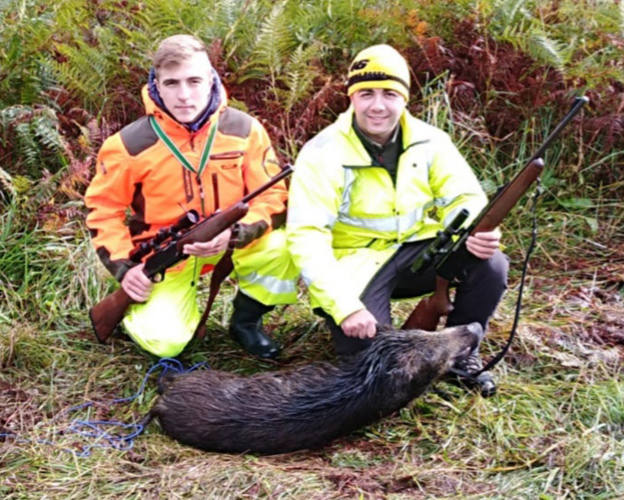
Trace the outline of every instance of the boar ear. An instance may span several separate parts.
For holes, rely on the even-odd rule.
[[[159,394],[162,394],[169,389],[174,382],[177,374],[175,373],[169,373],[159,378],[158,382],[158,386],[157,390]]]

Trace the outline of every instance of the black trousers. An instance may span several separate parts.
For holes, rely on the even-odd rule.
[[[420,252],[424,250],[431,240],[403,244],[387,263],[375,274],[359,298],[378,321],[378,325],[392,325],[390,299],[411,298],[432,292],[435,288],[436,277],[434,268],[430,266],[415,273],[409,268]],[[447,318],[446,327],[478,321],[485,331],[487,325],[507,287],[507,278],[509,263],[507,256],[498,250],[492,257],[486,260],[476,259],[465,269],[464,276],[456,283],[451,284],[455,289],[454,308]],[[329,315],[320,309],[315,309],[316,313],[325,318],[331,331],[336,352],[340,355],[349,354],[368,347],[372,340],[348,337]]]

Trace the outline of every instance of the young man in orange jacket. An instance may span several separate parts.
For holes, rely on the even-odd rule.
[[[162,41],[155,54],[147,85],[141,91],[147,114],[107,139],[99,152],[95,175],[85,195],[85,203],[89,211],[87,223],[97,255],[126,292],[136,303],[130,306],[122,323],[129,336],[144,349],[160,357],[177,356],[191,339],[199,320],[196,298],[197,281],[203,266],[216,264],[229,246],[235,247],[232,258],[239,286],[229,332],[250,353],[266,358],[276,357],[279,346],[262,332],[261,316],[275,305],[296,302],[296,272],[286,252],[284,230],[276,230],[285,218],[287,191],[283,180],[251,201],[248,214],[238,223],[235,238],[229,228],[209,242],[186,245],[183,252],[192,257],[167,271],[163,282],[154,284],[143,274],[143,264],[136,264],[128,258],[135,245],[152,237],[162,228],[172,225],[187,211],[195,209],[203,218],[240,200],[245,194],[259,187],[281,170],[264,127],[254,118],[228,106],[226,93],[201,41],[189,35],[175,35]]]

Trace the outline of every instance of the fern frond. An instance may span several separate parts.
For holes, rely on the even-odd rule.
[[[516,25],[521,23],[526,20],[530,19],[530,15],[526,8],[527,0],[498,0],[494,2],[494,15],[493,20],[503,26]]]
[[[18,5],[3,5],[0,9],[0,73],[0,106],[11,106],[18,103],[27,104],[33,104],[42,101],[42,93],[51,86],[48,78],[49,72],[45,72],[45,60],[49,57],[46,52],[54,30],[53,11],[50,7],[44,8],[36,2],[24,0]]]
[[[490,29],[497,38],[510,43],[516,47],[524,48],[524,34],[530,30],[532,17],[525,7],[527,0],[494,0],[492,7],[492,17],[490,23]]]
[[[290,19],[283,15],[286,0],[274,5],[267,19],[260,25],[256,43],[252,52],[252,61],[250,65],[251,70],[255,71],[259,70],[270,76],[273,88],[283,69],[284,63],[288,56],[294,45],[294,40],[289,30]],[[240,82],[248,79],[248,75],[243,74],[240,78]]]
[[[14,128],[16,137],[17,148],[16,148],[24,164],[32,171],[36,166],[41,153],[41,150],[31,129],[30,123],[26,122],[22,122],[17,124]]]
[[[65,60],[61,62],[55,61],[52,65],[60,84],[66,88],[73,94],[95,108],[99,108],[106,96],[109,77],[115,72],[106,52],[99,46],[91,46],[82,40],[74,40],[74,44],[59,43],[56,48]]]
[[[64,150],[64,141],[58,130],[58,121],[54,112],[49,108],[43,108],[40,112],[34,116],[30,126],[33,133],[38,143],[42,144],[47,150],[59,153]]]
[[[165,2],[150,0],[145,3],[145,8],[142,13],[143,27],[148,29],[148,33],[153,36],[153,40],[157,41],[171,34],[186,32],[192,32],[192,26],[189,25],[189,2],[182,0],[169,0]],[[197,6],[194,4],[195,14],[195,18],[202,18],[203,12],[197,12]]]
[[[241,2],[237,0],[219,0],[215,7],[214,37],[220,38],[225,54],[225,61],[233,70],[236,66],[235,53],[238,59],[244,60],[248,58],[253,48],[257,35],[257,23],[266,16],[266,7],[260,2]]]
[[[0,195],[4,202],[4,193],[7,192],[13,197],[15,196],[16,192],[13,182],[12,176],[1,167],[0,168]]]
[[[554,67],[560,70],[563,70],[570,57],[572,51],[569,46],[567,47],[562,43],[549,37],[542,33],[531,33],[527,40],[527,51],[536,60]]]
[[[241,19],[242,10],[246,7],[240,1],[234,0],[222,0],[214,2],[211,6],[210,13],[211,23],[202,23],[198,36],[208,43],[215,39],[220,39],[225,43],[230,34],[235,30],[236,26]]]
[[[285,76],[282,80],[286,86],[287,90],[283,98],[285,111],[289,112],[296,103],[308,96],[314,79],[317,76],[313,65],[309,64],[313,58],[320,58],[320,44],[316,43],[304,49],[301,43],[290,57],[284,69]]]
[[[34,177],[38,177],[45,166],[51,155],[56,158],[65,150],[65,143],[58,129],[58,120],[53,109],[42,106],[35,108],[17,105],[0,110],[0,119],[1,145],[9,150],[14,156],[13,165],[17,174],[25,167]]]

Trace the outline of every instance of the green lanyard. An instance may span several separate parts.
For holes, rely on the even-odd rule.
[[[176,159],[187,169],[196,174],[197,180],[199,186],[201,203],[202,215],[205,215],[204,198],[204,194],[200,176],[204,170],[209,158],[216,133],[217,127],[217,120],[215,120],[211,127],[208,139],[206,142],[200,158],[199,166],[197,171],[193,166],[177,147],[160,126],[154,116],[150,115],[149,122],[157,136],[160,138]]]

